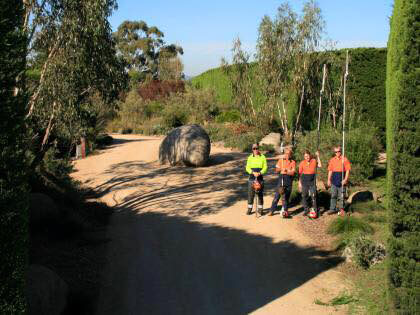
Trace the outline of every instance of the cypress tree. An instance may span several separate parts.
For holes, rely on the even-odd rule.
[[[24,280],[27,261],[27,194],[24,153],[24,118],[25,102],[22,86],[22,76],[25,70],[26,42],[22,27],[23,23],[24,8],[21,0],[0,0],[0,134],[0,252],[0,314],[18,314],[25,313],[26,309],[24,294]]]
[[[391,22],[391,29],[388,44],[386,90],[387,104],[387,117],[388,197],[388,206],[390,218],[391,237],[389,243],[390,264],[389,269],[390,290],[397,313],[405,314],[420,314],[420,272],[419,253],[420,233],[419,229],[420,207],[419,199],[420,191],[420,150],[419,119],[420,113],[419,102],[420,70],[420,8],[418,0],[395,0]]]

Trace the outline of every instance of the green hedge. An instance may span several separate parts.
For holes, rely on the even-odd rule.
[[[25,313],[26,305],[23,293],[25,283],[24,278],[27,261],[27,195],[26,178],[24,162],[24,126],[23,122],[25,103],[23,93],[19,93],[17,97],[13,95],[17,77],[23,74],[25,68],[26,42],[21,30],[23,19],[23,6],[20,0],[1,1],[0,10],[0,98],[1,102],[0,113],[0,222],[0,314],[16,314]]]
[[[417,0],[395,0],[391,21],[391,30],[388,43],[386,92],[387,96],[387,133],[388,181],[388,210],[390,214],[390,226],[392,235],[389,242],[390,265],[389,272],[391,295],[398,313],[407,314],[420,314],[420,257],[419,253],[420,235],[420,202],[419,198],[420,186],[420,149],[419,118],[420,114],[419,99],[420,65],[419,53],[420,49],[420,7]]]

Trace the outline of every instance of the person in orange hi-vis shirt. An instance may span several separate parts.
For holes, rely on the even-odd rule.
[[[299,167],[299,178],[298,187],[302,194],[302,203],[304,210],[304,216],[307,216],[309,212],[308,197],[310,196],[312,200],[312,207],[317,214],[318,212],[316,196],[317,192],[316,183],[316,178],[317,168],[321,168],[322,166],[318,150],[316,153],[316,159],[312,157],[311,152],[305,149],[304,156],[304,160],[300,162]]]
[[[277,210],[277,206],[281,196],[282,200],[282,206],[281,215],[288,217],[288,206],[291,193],[292,189],[293,178],[295,174],[296,162],[292,158],[292,149],[286,149],[283,156],[281,156],[276,165],[275,172],[279,174],[278,182],[276,192],[274,198],[272,202],[270,215],[273,215],[275,210]],[[279,194],[281,190],[282,194]]]
[[[328,166],[328,184],[331,188],[331,196],[329,214],[337,212],[341,215],[345,214],[343,197],[345,186],[348,184],[351,167],[350,161],[346,157],[342,156],[341,146],[334,147],[334,152],[335,156],[330,159]]]

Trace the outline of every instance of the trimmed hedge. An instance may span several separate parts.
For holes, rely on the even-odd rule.
[[[0,10],[0,98],[1,102],[0,113],[0,209],[0,314],[18,314],[25,313],[26,309],[24,294],[25,274],[27,262],[27,241],[28,236],[27,193],[24,151],[24,120],[25,100],[22,91],[15,97],[16,78],[24,73],[26,53],[26,41],[22,31],[24,8],[21,0],[9,0],[1,1]]]
[[[387,98],[387,119],[388,195],[388,208],[390,219],[391,237],[389,243],[390,261],[389,274],[391,295],[397,312],[404,314],[420,314],[420,256],[419,252],[420,234],[420,202],[419,198],[420,186],[420,149],[419,118],[420,114],[419,99],[420,67],[419,53],[420,49],[420,7],[417,0],[395,0],[393,14],[391,18],[391,29],[388,44],[386,94]]]

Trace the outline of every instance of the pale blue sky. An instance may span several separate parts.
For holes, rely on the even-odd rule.
[[[184,72],[191,77],[211,68],[218,67],[222,57],[230,59],[233,39],[239,37],[247,50],[251,52],[255,51],[258,25],[264,15],[274,16],[278,7],[284,1],[264,0],[220,0],[204,1],[182,0],[158,0],[152,1],[118,0],[118,10],[111,16],[110,21],[114,31],[123,20],[143,20],[150,26],[157,26],[165,35],[165,42],[180,44],[184,49],[183,62],[185,67]],[[326,34],[332,40],[337,42],[336,48],[369,47],[386,47],[389,30],[389,18],[392,13],[393,0],[318,0],[326,25]],[[292,7],[300,13],[304,0],[289,0]]]

